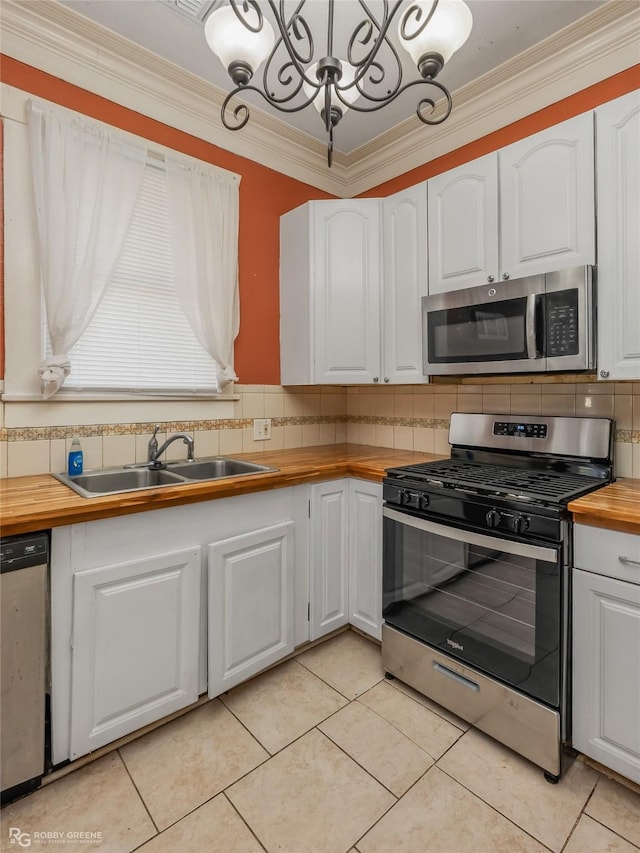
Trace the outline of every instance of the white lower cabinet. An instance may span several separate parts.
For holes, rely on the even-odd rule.
[[[337,480],[313,485],[310,492],[310,563],[311,567],[310,590],[310,639],[314,640],[348,623],[348,568],[347,513],[348,480]]]
[[[190,704],[208,690],[207,669],[225,688],[268,666],[309,639],[308,606],[309,597],[308,486],[302,486],[220,499],[52,529],[51,570],[51,647],[52,759],[54,764],[83,755]],[[212,557],[212,594],[208,596],[208,557]],[[213,615],[223,613],[227,623]]]
[[[576,525],[576,563],[587,567],[573,570],[573,744],[576,749],[635,782],[640,784],[640,537],[629,534]]]
[[[79,757],[195,702],[200,695],[216,696],[277,662],[301,645],[350,623],[377,639],[381,632],[381,588],[382,486],[366,481],[348,478],[221,499],[77,524],[52,530],[51,569],[51,650],[52,760],[54,764]]]
[[[382,485],[358,479],[345,479],[311,486],[310,513],[311,517],[310,580],[310,639],[314,640],[346,624],[351,624],[376,639],[381,639],[382,618]]]
[[[294,522],[290,521],[217,542],[209,545],[208,642],[208,696],[212,698],[242,682],[293,651],[294,643]]]
[[[199,547],[78,572],[73,577],[73,651],[71,709],[71,760],[196,701],[198,697],[198,657],[201,557]]]
[[[352,479],[349,483],[348,523],[349,535],[349,623],[380,641],[382,634],[382,485],[364,480]]]

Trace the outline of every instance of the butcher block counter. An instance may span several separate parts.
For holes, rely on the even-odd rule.
[[[233,454],[233,458],[242,458],[279,469],[273,472],[156,488],[88,498],[82,497],[48,474],[0,479],[0,534],[6,536],[99,519],[191,503],[349,476],[381,482],[387,468],[444,458],[440,455],[353,444],[338,444],[245,454]]]
[[[633,533],[640,534],[640,479],[621,478],[614,483],[570,502],[568,506],[574,517],[574,521],[587,525]]]

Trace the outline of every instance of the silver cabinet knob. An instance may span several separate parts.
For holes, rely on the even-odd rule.
[[[385,383],[389,383],[389,379],[388,377],[384,377],[384,381]]]
[[[374,378],[373,376],[373,381],[374,383],[378,383],[379,381],[379,377],[375,376]]]
[[[599,374],[601,378],[608,378],[610,374],[608,370],[603,369],[602,371],[601,369]]]
[[[502,274],[502,276],[503,280],[507,280],[510,278],[510,274],[506,272]]]
[[[490,283],[493,283],[495,279],[496,278],[492,275],[490,275],[487,277],[487,281]]]

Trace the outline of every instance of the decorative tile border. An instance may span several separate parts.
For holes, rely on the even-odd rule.
[[[0,441],[13,442],[62,439],[124,435],[147,435],[152,433],[157,423],[104,424],[27,428],[0,428]],[[271,418],[273,427],[282,427],[333,424],[361,424],[381,426],[418,428],[449,430],[449,419],[393,417],[356,415],[312,415],[310,416],[282,417]],[[252,428],[253,418],[231,419],[175,422],[161,422],[159,426],[162,433],[237,430]],[[640,444],[640,430],[617,429],[614,436],[615,443]]]

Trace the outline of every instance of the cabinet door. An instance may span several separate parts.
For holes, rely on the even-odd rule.
[[[214,697],[251,677],[293,651],[294,645],[294,522],[290,521],[210,544],[209,549],[209,569],[208,614],[209,642],[208,648],[209,696]]]
[[[573,660],[573,745],[580,751],[640,784],[640,632],[640,586],[574,569],[573,576],[573,611],[574,615]]]
[[[383,199],[383,251],[384,255],[382,345],[383,349],[382,370],[382,381],[386,383],[415,383],[428,381],[422,370],[421,298],[427,294],[427,184],[423,183]]]
[[[198,656],[200,597],[201,549],[198,547],[144,559],[77,572],[73,579],[72,683],[71,690],[71,759],[78,757],[196,701],[198,697]]]
[[[515,278],[595,263],[594,146],[593,114],[588,112],[499,150],[501,277]]]
[[[310,639],[314,640],[348,623],[348,554],[347,531],[347,502],[348,480],[339,480],[313,485],[311,489],[311,539],[310,543],[311,561],[310,604]]]
[[[596,109],[597,153],[598,242],[598,278],[597,287],[598,327],[598,374],[601,379],[640,379],[640,224],[640,93],[636,91]]]
[[[360,480],[351,480],[349,494],[349,623],[380,641],[382,629],[382,485]]]
[[[440,293],[479,285],[496,280],[498,275],[498,206],[497,153],[492,153],[428,180],[428,242],[429,294]]]
[[[316,202],[313,206],[313,273],[315,288],[315,383],[362,383],[380,381],[380,250],[380,204],[375,198],[351,201],[340,200]]]

